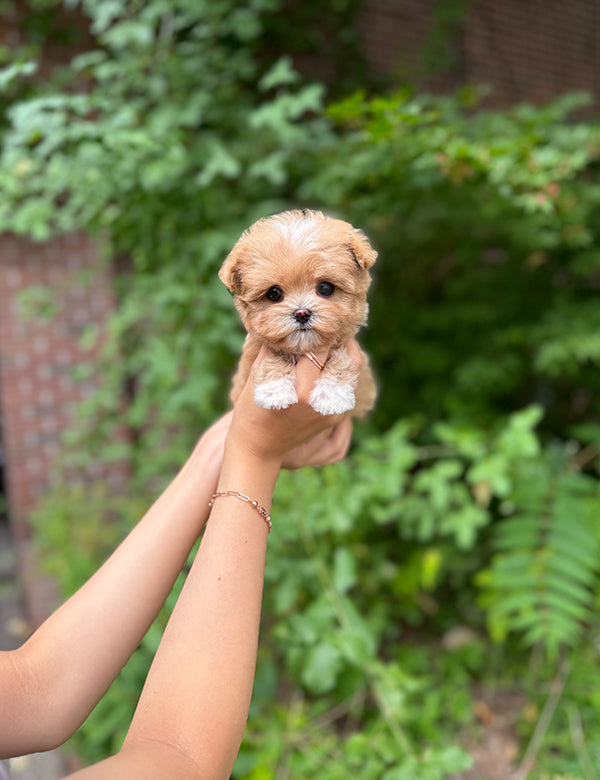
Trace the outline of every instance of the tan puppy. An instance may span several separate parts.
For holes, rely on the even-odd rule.
[[[375,384],[364,352],[359,376],[343,344],[366,323],[368,309],[366,295],[370,282],[369,270],[378,256],[362,232],[346,222],[326,216],[317,211],[298,210],[285,212],[257,222],[244,232],[226,259],[218,275],[232,293],[243,323],[248,333],[231,393],[234,403],[239,395],[262,344],[266,344],[274,354],[262,362],[255,376],[255,401],[260,407],[274,409],[286,408],[297,402],[294,367],[299,357],[325,346],[331,350],[310,397],[310,405],[321,414],[340,414],[354,409],[353,416],[361,416],[371,409],[375,400]]]

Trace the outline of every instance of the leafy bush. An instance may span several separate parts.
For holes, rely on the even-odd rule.
[[[328,150],[317,175],[304,183],[302,192],[346,213],[370,233],[381,252],[367,340],[385,374],[378,420],[388,420],[407,411],[424,411],[432,420],[448,415],[487,421],[517,407],[539,402],[544,408],[551,431],[568,436],[573,421],[594,419],[597,410],[598,372],[596,287],[599,189],[596,182],[600,144],[600,130],[596,124],[569,122],[569,112],[584,100],[572,95],[541,109],[522,105],[504,112],[477,111],[474,92],[467,90],[453,98],[411,97],[407,90],[388,98],[367,99],[359,93],[329,108],[328,112],[340,128],[339,153]]]
[[[302,82],[285,56],[266,56],[260,45],[281,5],[277,0],[186,2],[82,1],[97,47],[73,61],[71,91],[52,89],[9,101],[0,166],[0,228],[43,239],[57,232],[82,228],[95,234],[117,266],[120,298],[101,357],[102,386],[84,408],[70,466],[85,466],[85,450],[106,463],[127,458],[132,468],[131,497],[112,496],[96,485],[58,489],[41,507],[36,526],[50,566],[69,592],[87,577],[185,456],[200,428],[223,409],[226,387],[243,338],[229,298],[216,276],[217,267],[243,228],[261,215],[301,203],[334,212],[365,228],[380,252],[371,298],[372,315],[364,338],[380,378],[380,401],[371,422],[358,428],[351,458],[335,467],[283,475],[277,489],[267,569],[263,634],[250,725],[234,776],[241,778],[311,777],[440,778],[467,767],[470,758],[457,745],[474,720],[468,684],[489,678],[490,640],[502,644],[502,665],[508,681],[525,648],[542,648],[547,658],[536,674],[552,676],[555,659],[572,653],[590,668],[598,589],[598,361],[598,160],[600,131],[596,124],[568,119],[581,99],[569,97],[543,108],[521,107],[502,112],[480,111],[472,89],[447,99],[401,93],[372,97],[357,93],[327,107],[323,88]],[[117,748],[168,612],[168,607],[80,735],[79,747],[93,760]],[[593,728],[594,702],[572,689],[582,728]],[[463,627],[471,639],[457,652],[438,638]],[[13,87],[19,69],[3,73]]]

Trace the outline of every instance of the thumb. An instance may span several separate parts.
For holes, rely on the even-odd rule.
[[[310,357],[306,354],[301,355],[296,368],[296,389],[299,400],[303,401],[307,401],[315,383],[319,378],[327,360],[330,348],[322,347],[310,353]]]

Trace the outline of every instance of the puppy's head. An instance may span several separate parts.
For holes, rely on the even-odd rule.
[[[375,261],[377,255],[362,232],[346,222],[326,216],[318,211],[286,211],[258,221],[243,234],[226,259],[219,273],[220,278],[233,294],[235,303],[247,330],[276,351],[302,353],[323,346],[332,346],[355,334],[366,321],[368,309],[366,294],[370,282],[369,269]]]

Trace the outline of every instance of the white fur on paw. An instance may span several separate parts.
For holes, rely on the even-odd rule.
[[[298,399],[295,388],[293,376],[285,376],[278,379],[266,381],[256,386],[254,390],[254,398],[257,405],[266,409],[284,409],[296,403]]]
[[[344,413],[354,408],[355,404],[355,395],[353,386],[347,383],[341,384],[330,378],[324,377],[316,382],[310,395],[309,402],[312,408],[323,415],[338,414]]]

